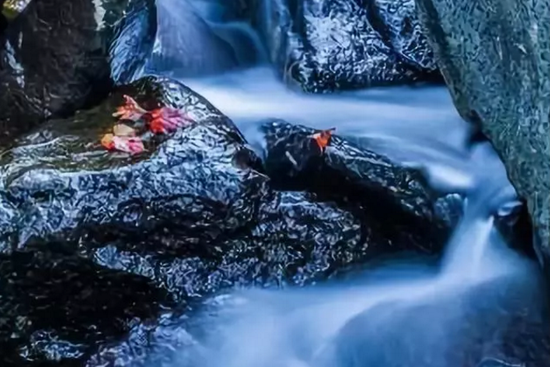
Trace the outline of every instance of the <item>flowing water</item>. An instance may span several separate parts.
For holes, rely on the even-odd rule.
[[[522,361],[508,356],[503,348],[495,347],[495,334],[507,328],[507,314],[515,312],[500,305],[515,294],[529,303],[538,291],[532,262],[509,250],[494,226],[498,216],[505,215],[518,204],[515,192],[508,181],[502,163],[488,143],[469,143],[472,130],[458,117],[446,88],[426,86],[372,89],[327,96],[305,95],[286,89],[269,67],[256,66],[199,78],[180,75],[182,80],[232,119],[243,132],[251,144],[261,150],[256,130],[261,119],[274,117],[317,128],[335,127],[338,134],[382,152],[403,163],[424,169],[432,186],[443,192],[457,192],[466,195],[464,215],[446,249],[442,264],[434,267],[421,259],[401,259],[354,276],[309,288],[286,290],[254,290],[238,291],[213,300],[215,311],[197,316],[202,327],[202,335],[193,350],[178,351],[173,366],[228,367],[407,367],[457,367],[496,363],[495,366],[521,365]],[[219,13],[219,3],[204,0],[195,2],[199,13],[211,15]],[[178,0],[164,0],[173,5]]]
[[[270,291],[250,290],[233,294],[233,302],[216,310],[216,321],[209,321],[210,332],[202,341],[202,356],[191,358],[186,354],[175,366],[234,367],[315,367],[390,366],[385,358],[369,352],[367,348],[381,348],[377,343],[367,342],[353,351],[343,352],[338,346],[359,338],[357,329],[352,336],[346,336],[351,325],[364,323],[363,315],[371,315],[378,321],[364,325],[363,337],[384,338],[384,335],[403,328],[416,335],[416,348],[429,350],[433,366],[446,366],[452,335],[448,341],[438,338],[440,329],[432,330],[431,323],[442,322],[449,331],[464,321],[464,308],[448,310],[448,300],[466,305],[471,319],[476,305],[477,290],[490,285],[496,295],[484,291],[485,302],[497,304],[501,296],[498,289],[514,292],[515,287],[521,287],[533,277],[532,264],[507,248],[493,225],[497,216],[506,214],[518,204],[515,192],[507,179],[503,165],[488,143],[468,144],[470,130],[455,111],[447,91],[442,87],[376,89],[330,96],[306,96],[287,90],[268,68],[257,68],[204,79],[184,79],[186,83],[234,120],[252,144],[257,141],[256,128],[262,119],[276,117],[318,128],[336,127],[338,133],[381,151],[405,163],[425,169],[432,185],[443,192],[459,192],[467,196],[463,217],[449,243],[441,266],[435,268],[418,259],[390,263],[346,280],[308,289]],[[445,313],[443,320],[437,314],[420,326],[413,317],[410,324],[397,314],[398,323],[393,323],[391,315],[380,316],[380,308],[388,304],[403,316],[420,304],[434,306],[433,311]],[[395,346],[396,360],[404,363],[399,354],[406,355],[411,345]],[[358,361],[350,360],[349,353],[359,353]],[[410,366],[396,362],[395,366]]]

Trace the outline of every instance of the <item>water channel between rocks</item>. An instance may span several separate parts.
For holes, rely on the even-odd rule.
[[[442,192],[457,192],[465,195],[464,214],[448,243],[441,263],[435,266],[424,259],[402,258],[341,280],[314,287],[279,291],[249,290],[218,297],[196,318],[197,332],[188,335],[194,347],[175,352],[176,358],[167,365],[182,367],[382,367],[525,366],[533,356],[510,353],[509,334],[519,310],[536,309],[540,297],[535,264],[508,249],[495,228],[495,218],[517,204],[516,194],[508,180],[502,162],[488,143],[469,144],[472,128],[457,115],[446,87],[427,86],[380,88],[330,95],[307,95],[287,89],[269,67],[254,67],[247,70],[198,79],[182,78],[184,82],[231,118],[260,156],[265,153],[259,128],[264,119],[278,118],[316,128],[335,128],[338,134],[404,163],[424,170],[431,186]],[[203,17],[216,20],[216,2],[194,1]],[[230,34],[235,31],[228,28],[221,33]],[[537,315],[525,316],[536,322]],[[150,367],[157,367],[158,362],[151,362]],[[237,55],[244,52],[236,47]]]
[[[282,85],[268,68],[258,67],[208,78],[182,80],[232,119],[261,155],[262,148],[257,130],[259,122],[267,118],[280,118],[317,128],[336,128],[338,134],[378,150],[405,163],[424,169],[432,186],[441,191],[458,192],[465,195],[464,215],[447,246],[442,262],[436,266],[426,260],[414,258],[395,259],[375,268],[321,285],[291,290],[254,290],[238,291],[211,299],[203,311],[194,316],[195,332],[185,330],[186,348],[177,348],[169,363],[151,362],[148,366],[267,367],[457,366],[461,364],[491,366],[524,365],[520,358],[510,358],[504,336],[513,328],[515,313],[537,298],[538,291],[536,264],[508,249],[495,227],[495,218],[517,204],[515,192],[507,180],[503,165],[488,143],[468,144],[471,132],[455,111],[444,87],[410,87],[375,89],[328,96],[308,96],[290,91]]]
[[[193,123],[170,134],[154,135],[138,158],[104,150],[96,140],[110,124],[118,90],[98,106],[68,119],[49,121],[3,153],[6,228],[13,232],[4,250],[1,266],[7,296],[0,320],[0,356],[15,367],[40,365],[42,358],[56,366],[123,367],[550,367],[550,324],[548,298],[537,261],[512,248],[530,249],[530,239],[506,232],[521,205],[495,150],[458,116],[446,87],[427,84],[369,89],[316,95],[297,92],[283,83],[276,65],[268,65],[258,36],[242,21],[224,18],[225,0],[156,0],[158,30],[151,54],[141,60],[132,79],[155,74],[136,83],[149,87],[133,97],[182,103],[175,108],[200,115]],[[299,167],[286,148],[299,150],[311,142],[315,149],[312,179],[307,168],[296,174],[299,188],[281,185]],[[335,129],[333,141],[326,151],[315,146],[310,129]],[[322,174],[338,172],[341,167],[348,171],[323,190]],[[439,233],[447,235],[453,230],[442,251]],[[158,77],[180,80],[185,86]],[[438,205],[449,205],[440,214]]]

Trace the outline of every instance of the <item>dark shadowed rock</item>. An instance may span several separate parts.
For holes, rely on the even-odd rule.
[[[16,253],[10,257],[0,256],[0,347],[2,351],[0,358],[2,366],[17,367],[33,364],[43,366],[44,360],[61,365],[72,365],[95,349],[97,344],[116,340],[128,332],[134,326],[159,312],[160,303],[168,301],[161,289],[152,286],[146,278],[105,269],[87,260],[76,257],[46,252]]]
[[[351,89],[382,85],[404,83],[437,78],[438,72],[430,49],[420,29],[413,0],[319,0],[291,1],[287,0],[265,1],[258,0],[257,23],[272,62],[287,83],[294,84],[299,88],[309,92],[327,92],[344,89]]]
[[[505,164],[511,181],[520,195],[526,200],[532,219],[535,235],[535,245],[540,259],[547,268],[550,262],[550,2],[546,0],[522,0],[463,2],[440,0],[417,0],[420,17],[457,108],[462,117],[477,124],[491,141]]]
[[[2,250],[6,252],[24,248],[35,242],[60,241],[70,243],[85,236],[101,237],[103,242],[112,236],[134,236],[137,242],[148,232],[162,232],[165,226],[180,227],[188,231],[183,242],[177,244],[155,245],[156,251],[168,250],[185,251],[190,246],[216,241],[218,236],[224,236],[248,223],[254,216],[254,205],[244,205],[240,200],[245,196],[253,203],[261,198],[268,178],[249,169],[240,169],[236,163],[236,157],[242,157],[246,166],[246,155],[243,138],[230,121],[206,101],[178,83],[155,83],[153,78],[147,78],[127,88],[122,88],[106,102],[91,110],[77,113],[75,117],[67,120],[52,120],[35,131],[17,140],[17,146],[5,152],[1,158],[2,188],[11,202],[21,209],[15,243],[4,243]],[[153,137],[147,140],[147,151],[137,156],[108,152],[100,144],[101,136],[110,131],[116,120],[110,115],[122,101],[122,92],[131,95],[145,108],[152,109],[160,105],[184,107],[189,116],[201,122],[167,140]],[[216,158],[209,160],[206,153]]]
[[[330,163],[340,176],[359,183],[360,192],[376,191],[376,195],[397,204],[382,208],[379,201],[368,206],[363,200],[353,205],[354,186],[344,186],[332,196],[307,185],[282,190],[277,179],[270,178],[275,162],[284,162],[271,139],[273,135],[301,146],[312,141],[302,128],[289,125],[287,131],[267,126],[264,134],[270,143],[269,158],[264,164],[252,150],[231,121],[206,100],[178,82],[151,76],[119,88],[105,102],[90,110],[77,113],[73,118],[51,120],[14,142],[14,147],[3,152],[0,158],[0,226],[2,230],[0,267],[8,272],[23,258],[38,259],[51,253],[61,253],[51,265],[73,276],[52,281],[34,279],[35,273],[42,278],[52,262],[35,262],[25,282],[16,276],[18,286],[0,294],[4,302],[16,305],[27,281],[36,283],[60,309],[74,308],[82,333],[68,334],[52,324],[30,328],[13,344],[0,334],[7,356],[19,355],[29,364],[56,360],[53,349],[64,358],[83,360],[86,351],[102,345],[102,358],[119,360],[109,352],[112,340],[127,326],[113,329],[108,326],[118,314],[129,315],[139,314],[140,322],[131,327],[155,330],[155,324],[145,320],[158,309],[134,309],[133,299],[121,297],[127,292],[152,299],[149,304],[164,304],[164,299],[148,288],[165,291],[185,309],[192,308],[193,300],[236,286],[279,286],[311,284],[327,278],[350,265],[359,264],[380,254],[404,249],[433,253],[440,249],[450,228],[435,209],[436,201],[431,199],[419,176],[398,167],[383,169],[376,167],[386,161],[370,152],[355,149],[337,137],[327,156],[335,154]],[[183,111],[196,122],[169,135],[142,134],[146,151],[136,155],[106,151],[98,141],[116,123],[111,113],[123,102],[122,94],[129,95],[148,111],[166,105]],[[80,307],[79,299],[57,296],[71,287],[71,279],[86,279],[88,267],[98,267],[115,278],[106,294],[125,286],[120,298],[113,296],[113,317],[106,313],[101,338],[82,325],[95,325],[97,314]],[[371,164],[354,162],[351,152],[358,157],[369,155],[376,158]],[[142,341],[133,339],[127,342],[135,353],[143,350]],[[96,284],[91,279],[82,292],[96,292]],[[9,325],[19,318],[17,306],[10,314]],[[402,188],[404,193],[380,189],[385,185]],[[361,176],[363,168],[380,178]],[[424,228],[435,228],[422,234],[417,226],[425,222]],[[32,303],[22,315],[34,312]],[[76,349],[63,345],[84,344]],[[304,151],[306,161],[311,156]]]
[[[46,118],[58,115],[69,115],[77,109],[99,102],[107,95],[113,83],[124,83],[133,80],[152,48],[156,26],[156,16],[154,2],[149,0],[112,0],[99,2],[91,0],[31,0],[23,13],[14,18],[0,36],[0,142],[3,146],[19,134],[28,130]]]
[[[303,126],[293,125],[284,121],[276,120],[264,124],[262,129],[265,135],[265,164],[267,173],[272,179],[273,184],[280,189],[305,190],[316,193],[321,199],[339,202],[343,205],[349,205],[356,215],[364,215],[368,224],[379,223],[388,239],[395,239],[403,236],[412,240],[416,234],[420,236],[418,246],[423,247],[422,243],[428,235],[440,239],[430,242],[425,242],[429,251],[435,251],[429,246],[444,240],[449,233],[448,228],[455,223],[443,221],[442,214],[452,212],[451,207],[443,204],[452,198],[439,197],[428,188],[421,170],[404,167],[383,155],[336,136],[332,137],[330,143],[323,153],[312,137],[317,131]],[[395,245],[410,242],[397,240]],[[437,212],[438,207],[448,209]]]
[[[336,137],[324,155],[301,149],[313,143],[306,128],[274,123],[265,126],[268,156],[263,170],[262,163],[230,120],[201,97],[177,82],[148,76],[129,86],[119,88],[106,102],[69,120],[52,120],[33,132],[17,140],[17,146],[4,152],[0,159],[2,199],[5,209],[3,253],[9,253],[51,242],[72,244],[84,240],[104,244],[121,240],[133,249],[189,255],[197,249],[202,255],[215,256],[227,253],[220,243],[235,240],[259,238],[280,242],[280,238],[294,238],[304,246],[311,231],[312,246],[319,242],[327,245],[319,234],[299,224],[320,222],[317,232],[324,233],[321,223],[329,222],[332,215],[340,218],[343,229],[326,231],[327,238],[338,237],[349,241],[345,227],[354,228],[355,203],[352,199],[361,194],[376,198],[377,216],[384,212],[431,224],[439,220],[434,208],[436,200],[427,189],[419,172],[397,166],[382,156],[354,146]],[[196,122],[168,137],[144,135],[146,151],[133,156],[105,151],[98,141],[116,123],[111,114],[122,101],[122,93],[132,96],[148,111],[163,105],[180,108]],[[303,161],[305,176],[286,181],[297,185],[283,187],[279,184],[284,175],[293,175],[292,167],[287,167],[289,149],[297,160]],[[324,178],[327,185],[345,184],[330,197],[318,187]],[[294,225],[277,229],[282,218],[295,221]],[[436,251],[441,241],[434,241],[432,250]],[[296,235],[288,236],[291,229],[296,228]],[[403,245],[408,248],[412,243],[404,241]],[[357,205],[363,205],[366,201],[358,200]]]

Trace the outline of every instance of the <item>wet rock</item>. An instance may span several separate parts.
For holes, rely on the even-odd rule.
[[[17,146],[5,152],[0,161],[2,176],[0,187],[4,190],[8,203],[12,203],[20,209],[16,242],[2,244],[3,253],[25,248],[36,242],[60,241],[70,243],[84,237],[99,238],[104,243],[112,236],[136,236],[136,247],[146,232],[159,233],[156,251],[185,251],[190,247],[207,243],[238,229],[253,218],[255,211],[253,205],[245,205],[240,201],[246,196],[252,203],[262,197],[268,178],[248,169],[240,169],[234,164],[235,156],[246,158],[242,137],[230,121],[206,101],[178,83],[155,83],[152,76],[126,88],[122,88],[106,102],[91,110],[80,112],[72,119],[49,121],[34,132],[17,140]],[[186,114],[201,122],[165,141],[160,137],[145,137],[147,151],[140,155],[108,152],[100,144],[100,137],[109,131],[116,122],[111,113],[123,102],[122,93],[133,95],[140,105],[151,110],[161,105],[185,107]],[[162,244],[162,234],[164,226],[181,227],[187,231],[183,242]],[[207,160],[207,153],[217,158]]]
[[[389,206],[377,208],[377,215],[384,211],[416,217],[419,221],[435,222],[434,204],[419,172],[397,167],[371,152],[357,149],[336,137],[324,157],[329,166],[322,165],[316,174],[318,179],[326,178],[324,169],[342,169],[335,180],[359,181],[357,188],[351,184],[342,188],[340,197],[349,203],[339,206],[337,196],[322,198],[323,193],[314,187],[320,181],[303,177],[304,186],[286,187],[283,193],[278,182],[283,176],[274,162],[286,163],[288,157],[273,141],[276,137],[289,149],[298,148],[313,141],[302,127],[272,125],[266,126],[266,138],[269,144],[265,175],[260,161],[231,121],[201,97],[180,84],[163,78],[147,77],[129,86],[121,88],[106,102],[94,109],[79,113],[71,120],[52,120],[34,132],[17,140],[17,146],[0,156],[1,187],[6,208],[5,226],[13,231],[0,248],[5,254],[54,241],[69,244],[83,240],[103,244],[121,240],[128,243],[129,249],[152,250],[156,253],[190,254],[196,251],[202,256],[219,256],[227,251],[220,243],[237,239],[265,238],[279,242],[281,234],[307,247],[307,243],[328,245],[314,229],[323,234],[323,225],[338,217],[338,231],[326,231],[325,237],[349,241],[356,233],[348,237],[345,228],[353,228],[358,221],[353,215],[351,196],[373,191],[379,200],[386,200]],[[144,135],[147,150],[140,155],[107,152],[99,143],[99,137],[110,129],[115,122],[111,114],[122,101],[122,93],[130,94],[148,111],[163,105],[180,108],[196,122],[168,137]],[[293,151],[296,158],[306,161],[313,157],[307,152]],[[320,228],[312,228],[317,220]],[[300,193],[309,186],[313,189]],[[291,237],[288,232],[297,229]]]
[[[404,243],[411,242],[397,239],[403,236],[411,240],[416,232],[424,240],[431,235],[439,239],[426,243],[428,252],[437,252],[436,248],[430,248],[430,244],[434,245],[443,241],[449,233],[449,226],[455,223],[451,217],[456,213],[455,198],[440,196],[430,190],[421,170],[405,167],[385,156],[334,135],[326,149],[322,150],[312,137],[319,131],[302,126],[293,125],[281,120],[265,122],[262,129],[265,135],[264,149],[266,153],[265,162],[266,170],[276,188],[290,190],[307,190],[316,193],[321,199],[335,201],[352,207],[355,214],[364,216],[364,221],[371,223],[380,223],[380,229],[389,238]],[[421,239],[417,246],[423,247]]]
[[[77,109],[99,102],[106,96],[114,83],[124,83],[133,79],[139,71],[146,57],[152,49],[156,24],[154,0],[112,0],[100,2],[89,0],[57,0],[37,1],[31,0],[22,14],[14,18],[0,35],[0,121],[3,127],[0,136],[0,144],[6,145],[17,135],[28,130],[48,117],[69,115]]]
[[[463,118],[476,124],[491,141],[505,164],[510,179],[520,196],[525,199],[531,216],[535,235],[535,244],[539,258],[546,268],[550,262],[550,66],[550,1],[514,1],[455,2],[439,0],[417,0],[419,13],[427,36],[433,47],[457,109]]]
[[[147,277],[160,287],[167,289],[176,301],[185,302],[224,289],[242,286],[274,287],[309,284],[326,278],[341,267],[373,256],[382,249],[377,247],[376,238],[369,233],[364,233],[360,222],[351,214],[339,209],[334,205],[312,202],[314,198],[309,195],[296,193],[283,193],[272,202],[260,207],[258,217],[233,235],[229,235],[207,248],[187,249],[188,254],[165,255],[162,248],[145,251],[127,250],[128,245],[121,241],[115,241],[104,247],[87,249],[87,257],[105,267]],[[165,243],[177,235],[174,228],[170,228],[164,239]],[[152,242],[153,238],[142,240],[142,245]],[[329,232],[328,227],[335,231]]]
[[[168,312],[163,314],[154,326],[142,325],[133,328],[128,339],[121,343],[105,346],[87,360],[86,367],[113,366],[116,357],[118,366],[131,367],[143,367],[152,366],[167,367],[176,365],[180,367],[205,366],[213,366],[212,360],[215,355],[220,352],[216,347],[212,348],[212,336],[220,337],[228,331],[223,329],[228,323],[243,315],[247,301],[238,295],[225,293],[216,296],[210,297],[195,305],[193,310],[184,315]],[[138,340],[147,340],[147,343],[139,343]]]
[[[67,365],[78,361],[94,350],[97,344],[112,341],[124,335],[134,326],[159,312],[160,303],[169,301],[161,289],[153,287],[146,278],[114,271],[95,265],[91,261],[58,253],[44,252],[16,253],[10,257],[0,256],[0,347],[2,351],[0,358],[2,366],[45,365],[46,361]]]
[[[411,82],[422,80],[436,80],[439,76],[431,50],[420,28],[413,0],[316,0],[298,1],[279,0],[275,1],[258,1],[257,20],[257,27],[262,35],[271,61],[286,82],[308,92],[323,92]]]
[[[92,109],[78,113],[72,118],[51,120],[14,142],[14,147],[3,152],[0,161],[0,223],[2,231],[0,250],[6,269],[12,269],[20,256],[41,256],[52,252],[64,254],[51,265],[74,273],[74,279],[86,279],[87,266],[103,269],[114,277],[128,277],[121,295],[131,292],[143,293],[142,279],[148,279],[147,286],[165,292],[185,310],[192,309],[194,301],[224,289],[242,286],[274,287],[311,284],[324,279],[349,265],[361,263],[379,254],[406,249],[423,252],[437,252],[444,243],[441,234],[450,229],[437,223],[442,207],[436,211],[426,188],[413,173],[397,168],[375,169],[376,165],[359,167],[346,154],[353,152],[359,157],[372,152],[356,151],[336,137],[327,154],[333,155],[334,169],[341,169],[340,177],[360,182],[361,193],[372,189],[388,200],[395,195],[396,205],[385,208],[360,201],[355,206],[345,191],[355,187],[350,185],[341,187],[341,195],[327,196],[315,187],[282,188],[274,175],[275,162],[284,162],[277,149],[271,149],[267,160],[262,162],[231,121],[202,97],[179,83],[165,78],[150,76],[119,88],[103,103]],[[111,130],[116,121],[112,113],[123,101],[123,94],[129,95],[148,111],[164,106],[180,109],[195,122],[177,131],[163,136],[140,131],[140,127],[149,117],[134,123],[147,150],[135,155],[105,150],[100,144],[101,136]],[[106,329],[100,338],[82,340],[65,334],[53,324],[30,329],[6,355],[21,355],[30,365],[35,355],[53,362],[61,357],[82,360],[89,349],[100,343],[106,359],[120,360],[108,351],[119,330]],[[271,130],[273,125],[266,127],[265,134],[269,142],[273,135],[301,146],[311,141],[301,126]],[[58,281],[43,283],[44,291],[58,294],[70,286],[71,278],[63,278]],[[114,297],[114,308],[131,315],[125,299]],[[431,221],[434,230],[423,233],[415,228],[422,221]],[[132,352],[144,349],[139,338],[128,341]],[[155,330],[155,324],[146,320],[130,327]],[[405,190],[400,196],[392,190],[380,190],[385,184]],[[148,291],[153,304],[164,304],[163,298]],[[368,168],[380,178],[361,176],[360,171]],[[417,222],[398,221],[401,215],[408,220],[418,214]],[[50,265],[35,265],[37,274]],[[375,213],[394,212],[394,219]],[[73,263],[82,264],[82,274]],[[12,292],[1,297],[16,298]],[[119,283],[112,283],[115,293]],[[82,286],[96,287],[93,282]]]

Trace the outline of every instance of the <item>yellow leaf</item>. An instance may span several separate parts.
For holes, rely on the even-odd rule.
[[[113,149],[114,145],[113,141],[114,137],[113,134],[105,134],[101,140],[101,145],[107,149]]]

